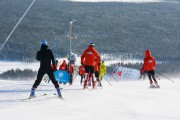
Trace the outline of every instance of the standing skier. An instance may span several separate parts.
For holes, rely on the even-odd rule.
[[[106,73],[107,69],[106,64],[105,66],[104,62],[103,60],[100,66],[100,73],[99,86],[103,86],[102,85],[101,83],[102,79]]]
[[[96,84],[94,80],[94,76],[93,73],[94,75],[95,60],[96,58],[98,62],[99,60],[100,62],[100,58],[99,54],[95,49],[95,45],[92,43],[90,43],[88,47],[84,52],[81,57],[81,64],[85,66],[86,75],[86,79],[84,85],[84,89],[87,88],[87,83],[90,79],[91,77],[92,79],[92,80],[93,87],[94,89]]]
[[[41,40],[40,44],[41,46],[40,52],[39,50],[37,53],[36,58],[39,62],[40,60],[40,67],[38,71],[37,79],[33,85],[31,91],[30,98],[36,97],[35,96],[35,90],[41,82],[42,79],[45,73],[46,75],[46,72],[54,85],[57,91],[59,97],[62,98],[61,92],[59,86],[59,85],[54,76],[52,67],[51,66],[51,62],[53,63],[54,67],[55,68],[56,68],[54,58],[54,56],[51,50],[50,49],[46,49],[48,48],[47,41],[45,40]]]
[[[74,68],[71,62],[70,65],[68,64],[67,68],[70,75],[70,84],[71,86],[73,82],[73,78]],[[69,67],[70,67],[70,68],[69,69]]]
[[[86,74],[84,65],[81,65],[79,68],[79,74],[81,77],[80,85],[81,84],[82,86],[83,78],[85,78],[85,72]]]
[[[69,71],[68,70],[68,66],[65,60],[64,59],[61,65],[60,64],[59,70]]]
[[[144,65],[144,69],[146,72],[148,76],[150,83],[150,87],[160,87],[158,84],[157,79],[156,81],[155,75],[156,61],[155,59],[151,54],[150,50],[146,50],[145,52]],[[153,83],[152,78],[154,80],[155,86]]]

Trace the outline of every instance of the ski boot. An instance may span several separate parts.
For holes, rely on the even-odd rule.
[[[97,88],[96,87],[96,81],[91,82],[93,83],[93,89]]]
[[[35,89],[33,88],[32,87],[31,92],[29,99],[36,97],[35,93]]]
[[[59,98],[63,99],[60,89],[58,87],[57,91],[58,95]]]
[[[160,88],[159,84],[157,82],[155,85],[156,88]]]
[[[87,81],[86,82],[85,80],[83,89],[87,89],[88,88]]]
[[[150,85],[150,88],[155,88],[155,86],[152,82]]]

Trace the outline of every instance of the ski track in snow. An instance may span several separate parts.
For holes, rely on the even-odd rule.
[[[43,81],[36,91],[37,96],[45,93],[48,95],[37,98],[29,100],[28,99],[32,85],[35,81],[16,81],[0,80],[0,116],[1,120],[27,120],[38,119],[47,120],[51,119],[56,120],[62,119],[60,120],[79,120],[83,119],[90,120],[149,120],[180,120],[180,97],[179,93],[180,89],[180,81],[175,79],[175,83],[165,79],[161,79],[159,82],[162,88],[158,89],[152,89],[148,88],[150,83],[146,80],[136,81],[123,81],[117,82],[110,80],[112,87],[104,80],[102,89],[91,90],[90,88],[86,90],[82,90],[82,85],[81,87],[79,83],[80,79],[78,76],[73,86],[65,85],[61,85],[62,89],[62,93],[65,100],[60,100],[56,95],[52,95],[57,92],[56,91],[51,83],[48,84]]]

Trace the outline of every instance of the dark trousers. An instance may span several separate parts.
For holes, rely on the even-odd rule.
[[[70,86],[73,82],[73,75],[70,75]]]
[[[81,76],[81,80],[80,83],[84,82],[83,81],[83,77],[85,80],[85,75],[79,75]]]
[[[147,71],[147,74],[150,81],[150,85],[151,84],[153,83],[152,78],[156,84],[157,82],[157,81],[155,77],[155,71],[153,70],[149,71]]]
[[[85,64],[85,69],[86,73],[90,74],[88,73],[93,74],[94,74],[94,66],[86,66]]]
[[[37,79],[34,84],[33,87],[33,89],[36,89],[39,85],[40,84],[42,79],[45,74],[49,74],[48,75],[55,87],[57,90],[59,87],[59,85],[55,78],[53,71],[51,67],[52,66],[47,66],[49,67],[40,67],[38,72]]]

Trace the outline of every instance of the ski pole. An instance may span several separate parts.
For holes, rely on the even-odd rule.
[[[73,79],[74,81],[77,76],[78,74],[78,72]]]
[[[44,78],[44,81],[47,82],[48,78],[47,80],[48,77],[48,76]]]
[[[104,77],[107,82],[111,85],[111,83]]]
[[[156,71],[156,74],[157,72],[160,76],[161,75],[171,81],[173,82],[175,82],[166,76]]]

